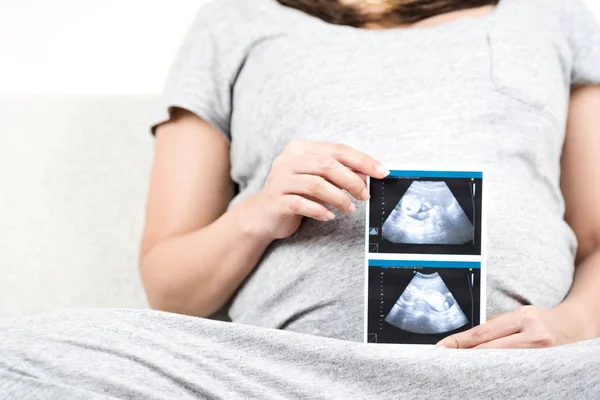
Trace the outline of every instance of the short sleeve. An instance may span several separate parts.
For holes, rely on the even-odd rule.
[[[232,91],[235,80],[245,57],[244,44],[239,38],[244,25],[235,20],[237,16],[231,5],[232,1],[215,0],[200,9],[187,32],[172,63],[151,129],[153,134],[159,125],[170,120],[172,108],[181,108],[189,111],[204,119],[224,134],[231,141],[230,123],[232,111]]]
[[[600,84],[600,24],[597,19],[581,0],[564,0],[564,5],[563,24],[572,52],[573,58],[572,81],[572,85],[591,85]]]

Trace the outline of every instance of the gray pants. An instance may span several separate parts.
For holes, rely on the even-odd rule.
[[[194,399],[198,398],[315,399],[392,399],[405,398],[424,399],[515,398],[600,399],[600,340],[551,349],[535,350],[456,350],[356,343],[151,311],[117,310],[78,310],[23,319],[0,328],[0,399]]]

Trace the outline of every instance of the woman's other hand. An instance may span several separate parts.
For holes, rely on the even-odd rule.
[[[303,217],[311,218],[321,221],[330,221],[336,217],[325,205],[329,205],[345,213],[350,213],[356,210],[350,196],[363,201],[370,199],[366,184],[366,176],[382,179],[389,174],[388,170],[373,158],[346,145],[329,143],[293,140],[274,161],[270,173],[262,190],[245,203],[249,210],[247,219],[248,229],[262,237],[266,237],[272,240],[286,238],[297,230]]]
[[[575,311],[564,304],[555,308],[548,309],[532,306],[524,306],[513,311],[489,318],[488,322],[467,331],[449,336],[439,342],[436,346],[455,349],[472,349],[544,348],[563,345],[586,339],[582,335],[583,329],[581,320]]]

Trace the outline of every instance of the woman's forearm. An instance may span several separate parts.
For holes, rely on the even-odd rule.
[[[600,337],[600,210],[598,206],[600,199],[600,165],[598,161],[600,154],[600,138],[599,134],[600,118],[600,85],[577,88],[572,92],[566,136],[561,165],[561,185],[565,199],[566,209],[565,219],[575,232],[578,242],[577,266],[573,285],[569,294],[562,306],[581,321],[584,339]]]
[[[150,304],[153,308],[176,313],[205,317],[215,312],[222,307],[257,264],[272,240],[261,235],[253,227],[248,225],[248,201],[227,212],[211,224],[195,232],[166,239],[154,246],[141,261],[141,274]]]
[[[561,307],[565,307],[581,321],[582,333],[582,340],[587,340],[600,337],[600,249],[589,256],[577,267],[573,285],[569,294]]]

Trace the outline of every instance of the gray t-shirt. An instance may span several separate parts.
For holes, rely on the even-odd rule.
[[[559,185],[560,161],[571,85],[600,83],[600,30],[595,19],[579,0],[501,0],[495,11],[483,17],[465,18],[436,27],[371,31],[333,25],[270,0],[216,0],[201,9],[183,44],[169,76],[156,124],[168,120],[168,108],[175,106],[189,110],[215,125],[231,142],[231,176],[241,189],[231,207],[261,189],[274,159],[292,138],[346,143],[388,163],[485,165],[488,170],[488,311],[495,314],[527,303],[550,308],[562,302],[572,283],[576,237],[563,219],[564,204]],[[364,204],[358,204],[358,211],[326,223],[306,220],[291,238],[274,243],[235,297],[229,311],[232,321],[351,340],[362,340],[364,273]]]

